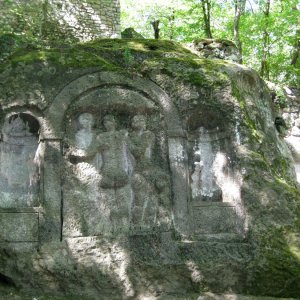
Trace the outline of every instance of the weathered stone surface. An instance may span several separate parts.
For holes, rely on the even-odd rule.
[[[80,1],[78,0],[65,1],[57,0],[48,0],[45,8],[48,10],[48,22],[57,23],[57,27],[61,26],[60,31],[68,32],[68,37],[76,38],[80,41],[88,41],[97,38],[116,38],[120,37],[120,5],[119,0],[111,0],[107,6],[104,0],[97,1],[89,0]],[[46,4],[41,4],[41,6]]]
[[[293,300],[290,298],[283,298],[265,297],[247,296],[240,295],[234,294],[225,294],[219,295],[211,293],[206,293],[205,295],[201,296],[198,297],[197,300],[276,300],[274,299],[281,300],[289,300],[287,299]]]
[[[39,238],[38,235],[39,222],[38,213],[32,213],[20,212],[16,213],[12,212],[0,212],[0,224],[1,228],[0,242],[37,242]]]
[[[1,107],[0,125],[1,191],[0,195],[1,225],[4,229],[0,250],[0,294],[7,295],[16,289],[30,298],[44,295],[104,299],[183,299],[189,295],[199,297],[205,290],[220,294],[230,291],[239,294],[267,295],[297,298],[300,292],[299,233],[299,210],[300,192],[297,184],[290,151],[276,131],[270,95],[265,84],[253,70],[227,61],[201,59],[176,43],[144,40],[102,40],[75,46],[71,49],[28,52],[25,56],[15,56],[1,67],[0,81],[3,87],[0,91]]]
[[[194,40],[191,44],[187,45],[201,57],[208,58],[213,58],[224,59],[236,62],[239,62],[240,58],[240,56],[238,50],[236,46],[232,41],[221,39],[196,39],[198,40]]]
[[[134,30],[134,28],[127,28],[121,32],[121,38],[139,39],[144,39],[144,37],[139,33]]]

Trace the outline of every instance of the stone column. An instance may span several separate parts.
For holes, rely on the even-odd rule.
[[[181,129],[176,130],[169,130],[168,133],[169,158],[171,174],[172,174],[173,198],[173,212],[174,226],[176,230],[179,233],[184,236],[188,235],[190,232],[190,228],[188,214],[188,169],[187,144],[187,140],[184,133]]]
[[[41,141],[44,148],[44,161],[42,165],[42,193],[43,197],[42,202],[43,211],[40,222],[40,238],[42,242],[52,240],[59,241],[62,237],[62,224],[63,220],[62,216],[63,204],[62,181],[63,162],[62,157],[62,143],[61,139],[45,139]]]

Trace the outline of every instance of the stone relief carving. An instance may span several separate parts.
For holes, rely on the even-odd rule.
[[[3,207],[23,207],[34,206],[38,204],[39,188],[39,177],[38,134],[39,126],[37,121],[31,116],[27,114],[19,114],[12,116],[5,121],[2,130],[2,139],[0,145],[0,180],[1,188],[0,205]]]
[[[157,200],[153,195],[153,190],[151,193],[151,186],[147,178],[147,174],[151,165],[151,158],[155,137],[153,133],[146,130],[146,125],[144,116],[140,115],[137,115],[133,117],[131,125],[132,129],[130,136],[130,150],[134,159],[134,174],[132,179],[132,183],[134,192],[134,201],[132,215],[132,220],[134,225],[145,226],[145,225],[154,226],[157,218]]]
[[[77,131],[76,136],[75,134],[76,146],[80,149],[86,150],[91,144],[94,136],[94,135],[92,131],[92,128],[94,121],[93,115],[89,113],[84,113],[80,115],[79,114],[78,121],[79,123],[81,128]]]
[[[149,175],[151,171],[151,160],[155,137],[151,131],[146,130],[146,124],[144,116],[140,115],[137,115],[133,117],[131,125],[132,130],[130,134],[130,149],[134,159],[134,174],[132,180],[134,195],[134,202],[132,216],[133,225],[146,226],[155,226],[157,217],[157,208],[158,206],[157,199],[151,185]]]
[[[189,139],[189,151],[190,161],[189,165],[190,171],[190,179],[191,203],[194,219],[194,225],[195,233],[200,235],[211,234],[222,235],[228,238],[232,235],[234,238],[237,233],[243,235],[244,231],[245,214],[241,205],[241,195],[242,177],[239,171],[234,166],[234,152],[230,145],[229,137],[228,133],[221,131],[218,127],[211,129],[207,129],[200,127],[193,132]]]
[[[124,186],[129,183],[129,178],[131,175],[132,169],[131,165],[130,156],[128,152],[128,133],[126,129],[116,130],[116,122],[114,116],[110,115],[105,115],[103,122],[106,132],[101,133],[97,135],[97,148],[101,150],[103,164],[101,169],[102,177],[100,184],[101,188],[119,188]]]
[[[129,115],[122,129],[117,115],[107,114],[103,116],[97,116],[98,120],[90,113],[84,112],[76,119],[80,129],[74,134],[73,142],[69,140],[70,144],[66,154],[70,162],[73,175],[73,182],[69,181],[65,186],[67,198],[72,195],[76,194],[76,185],[85,184],[86,194],[86,203],[79,202],[75,205],[83,205],[86,212],[85,218],[89,234],[92,227],[96,234],[119,231],[142,230],[148,230],[158,226],[163,227],[170,226],[170,182],[169,175],[153,160],[153,152],[155,147],[156,137],[154,133],[146,129],[146,117],[138,114],[130,119]],[[75,223],[81,223],[82,217],[77,217]],[[70,207],[71,216],[77,210]],[[71,234],[72,228],[65,228]],[[82,188],[78,188],[79,195]],[[97,212],[100,217],[96,216]]]
[[[213,149],[214,145],[213,138],[211,132],[206,131],[202,126],[198,130],[198,140],[194,141],[192,158],[193,162],[191,177],[191,191],[193,200],[208,201],[222,201],[222,191],[218,185],[216,179],[216,175],[214,171],[214,163],[216,156],[216,151],[217,150]]]

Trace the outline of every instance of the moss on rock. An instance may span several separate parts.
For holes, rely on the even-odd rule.
[[[233,134],[240,134],[240,141],[232,142],[231,146],[236,165],[241,171],[243,177],[242,196],[249,219],[249,233],[243,242],[251,245],[251,260],[240,265],[245,266],[247,271],[238,281],[239,289],[250,294],[298,297],[300,293],[300,190],[291,174],[291,162],[288,155],[283,155],[283,146],[275,131],[269,96],[265,85],[255,72],[247,68],[227,61],[202,59],[177,43],[158,40],[121,40],[103,39],[59,49],[26,49],[18,50],[0,66],[0,82],[2,86],[0,93],[1,105],[8,110],[15,105],[37,107],[41,113],[46,111],[57,94],[66,85],[83,75],[99,71],[107,71],[124,74],[130,78],[143,78],[155,83],[168,94],[179,112],[182,122],[182,126],[188,133],[192,133],[202,126],[230,133],[229,141],[234,140]],[[188,274],[190,262],[199,263],[199,272],[204,270],[208,272],[209,276],[213,276],[213,262],[208,267],[203,265],[196,249],[188,259],[182,258],[177,264]],[[230,263],[221,261],[217,263],[220,270]],[[206,278],[199,283],[192,283],[200,291]],[[220,290],[228,288],[214,282]]]

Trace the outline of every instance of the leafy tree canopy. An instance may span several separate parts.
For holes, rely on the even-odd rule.
[[[168,0],[145,0],[141,1],[129,0],[121,0],[121,21],[123,29],[132,27],[146,38],[154,38],[153,22],[159,20],[159,38],[172,40],[187,43],[196,39],[208,37],[208,33],[214,38],[231,39],[238,43],[244,64],[254,68],[266,79],[278,83],[299,87],[300,79],[300,0]],[[9,57],[13,49],[21,47],[50,47],[57,44],[68,43],[72,44],[76,41],[68,36],[68,32],[63,32],[58,24],[51,18],[52,12],[47,0],[0,0],[0,61]]]
[[[213,38],[221,38],[234,40],[234,27],[235,5],[241,4],[241,13],[239,25],[239,38],[241,43],[244,63],[260,72],[263,64],[266,69],[262,75],[267,80],[299,87],[300,79],[300,2],[296,0],[172,0],[168,1],[156,0],[145,0],[138,3],[134,0],[121,0],[122,19],[121,17],[122,28],[132,27],[146,38],[153,38],[153,29],[150,23],[156,20],[160,20],[160,38],[173,40],[186,43],[195,39],[207,37],[205,30],[205,16],[202,5],[209,5],[210,13],[210,28]],[[269,1],[268,13],[266,10]]]

